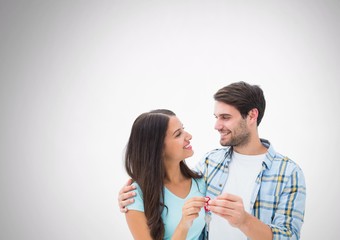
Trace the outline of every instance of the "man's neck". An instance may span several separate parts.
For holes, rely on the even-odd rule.
[[[246,144],[241,146],[234,146],[234,151],[241,154],[246,155],[258,155],[263,154],[267,152],[267,148],[262,144],[259,138],[255,139],[253,139]]]

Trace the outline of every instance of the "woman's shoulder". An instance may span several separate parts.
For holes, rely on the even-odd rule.
[[[137,187],[135,188],[139,188],[140,190],[140,188],[139,184],[135,181],[130,185]]]
[[[137,192],[142,198],[142,192],[141,188],[137,182],[136,181],[131,184],[131,185],[136,187],[135,191],[137,191]]]
[[[140,187],[137,182],[134,182],[131,184],[137,188],[134,190],[136,194],[133,198],[134,198],[134,202],[129,205],[128,208],[130,210],[135,210],[139,211],[144,212],[143,195],[142,191]]]

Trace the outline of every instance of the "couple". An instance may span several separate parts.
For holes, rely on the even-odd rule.
[[[220,89],[214,95],[215,104],[214,113],[216,119],[215,128],[220,134],[220,144],[225,147],[208,152],[197,165],[193,171],[189,169],[184,159],[194,155],[190,143],[192,136],[184,130],[183,125],[173,112],[166,110],[155,110],[141,115],[135,120],[127,146],[125,160],[126,170],[134,182],[123,187],[119,194],[119,204],[122,212],[126,212],[126,220],[134,239],[205,239],[209,238],[213,240],[224,239],[238,240],[243,239],[261,240],[272,239],[299,239],[304,216],[305,204],[305,182],[303,173],[299,166],[288,158],[276,152],[267,140],[259,138],[258,127],[265,112],[265,99],[260,87],[243,82],[236,82]],[[211,216],[212,220],[208,229],[204,216]]]

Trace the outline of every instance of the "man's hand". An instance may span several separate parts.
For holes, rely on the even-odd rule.
[[[210,211],[224,218],[228,221],[230,225],[237,228],[245,234],[249,239],[256,240],[269,240],[273,239],[273,234],[271,228],[260,220],[245,211],[242,199],[238,196],[226,193],[225,193],[212,200],[210,200],[207,207]]]
[[[245,211],[242,199],[238,196],[226,193],[225,193],[212,200],[211,199],[208,203],[208,209],[215,214],[219,215],[221,217],[225,218],[229,223],[231,226],[239,228],[246,223],[247,217],[250,215]]]
[[[118,204],[122,213],[126,213],[128,210],[127,206],[135,201],[133,197],[137,194],[133,191],[135,188],[135,186],[131,185],[133,181],[132,179],[129,179],[119,192],[118,199]]]

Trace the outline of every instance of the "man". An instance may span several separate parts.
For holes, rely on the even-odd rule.
[[[215,102],[214,113],[216,120],[215,128],[220,134],[220,144],[224,147],[208,152],[195,168],[202,173],[207,185],[207,194],[211,199],[206,207],[212,212],[212,219],[209,230],[209,238],[213,240],[226,239],[240,240],[250,239],[254,240],[279,239],[299,239],[304,216],[306,192],[304,176],[302,171],[298,165],[287,157],[275,152],[272,145],[267,140],[259,138],[258,127],[263,117],[265,109],[265,98],[260,87],[243,82],[236,82],[220,89],[214,95]],[[133,195],[126,192],[130,190],[129,183],[121,189],[119,197],[119,203],[122,212],[132,199],[127,199]]]

